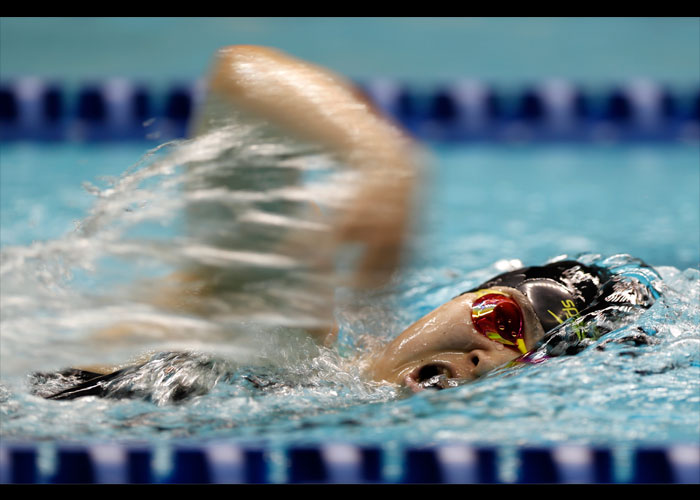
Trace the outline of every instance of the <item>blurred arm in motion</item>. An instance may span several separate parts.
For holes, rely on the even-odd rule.
[[[321,146],[339,156],[341,162],[360,173],[352,202],[340,215],[340,220],[332,221],[335,226],[335,244],[362,243],[365,251],[352,284],[361,287],[382,285],[397,267],[409,218],[415,178],[415,152],[410,142],[392,123],[377,114],[352,84],[325,69],[291,57],[272,49],[252,46],[233,46],[219,50],[209,81],[210,99],[228,103],[234,108],[275,124],[285,133],[304,141]],[[200,116],[196,128],[199,133],[207,128],[209,116]]]
[[[230,250],[268,251],[274,246],[275,255],[302,257],[317,276],[330,277],[308,294],[313,299],[298,307],[323,321],[307,329],[319,342],[328,345],[334,340],[333,317],[333,286],[340,283],[359,289],[382,286],[397,268],[410,221],[418,154],[411,141],[386,119],[378,114],[351,83],[325,69],[291,57],[273,49],[253,46],[230,46],[218,51],[209,77],[207,97],[193,124],[193,140],[207,136],[215,137],[215,132],[227,123],[263,125],[273,137],[316,147],[328,154],[352,175],[346,186],[349,199],[324,217],[317,208],[311,220],[321,222],[328,230],[315,236],[302,231],[288,230],[278,242],[254,232],[240,232],[240,213],[231,215],[230,206],[189,211],[188,218],[190,235],[198,232],[220,255]],[[210,299],[231,303],[272,283],[283,272],[263,267],[234,270],[214,264],[192,266],[172,276],[150,293],[149,302],[159,307],[193,312],[210,317]],[[216,169],[203,184],[206,189],[253,190],[266,189],[245,164],[229,170]],[[358,248],[360,256],[352,268],[350,280],[341,281],[334,259],[347,247]],[[299,171],[272,172],[278,187],[292,186],[299,183]],[[103,333],[118,337],[133,328],[128,325],[117,325]],[[290,211],[280,204],[275,215],[287,215]],[[293,290],[282,278],[282,291]],[[225,228],[233,220],[232,232]]]

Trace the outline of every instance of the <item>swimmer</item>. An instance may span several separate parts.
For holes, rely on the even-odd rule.
[[[616,255],[605,259],[582,256],[586,263],[574,260],[562,260],[503,273],[449,301],[410,326],[377,355],[370,367],[368,377],[380,382],[388,382],[417,392],[429,389],[447,389],[476,379],[496,369],[521,363],[541,363],[551,357],[576,354],[606,334],[630,324],[655,302],[660,295],[658,284],[660,277],[656,271],[640,260],[627,255]],[[35,393],[48,399],[67,400],[87,396],[154,399],[151,391],[163,389],[143,381],[158,381],[166,370],[172,373],[200,368],[217,373],[217,378],[233,378],[233,374],[218,362],[208,357],[185,353],[158,353],[141,363],[105,374],[73,369],[53,374],[34,374]],[[196,378],[184,376],[179,379],[168,375],[169,402],[208,392],[212,386],[202,385]],[[258,388],[280,385],[280,380],[264,375],[245,377]],[[652,338],[641,329],[638,333],[620,338],[615,342],[632,342],[637,345],[652,343]],[[55,390],[48,390],[43,386],[51,385]]]
[[[442,389],[475,379],[500,367],[515,363],[539,363],[554,355],[575,354],[605,334],[630,323],[660,295],[654,283],[660,278],[650,266],[628,256],[616,256],[606,259],[563,260],[504,273],[460,295],[418,320],[375,355],[367,374],[369,379],[403,386],[415,392],[431,388]],[[213,117],[222,107],[233,107],[237,112],[272,124],[285,134],[321,145],[364,174],[350,211],[343,213],[341,221],[334,221],[333,247],[352,241],[362,243],[366,250],[353,282],[358,287],[379,286],[397,268],[410,214],[416,168],[414,146],[397,128],[378,115],[351,85],[330,72],[264,47],[236,46],[220,50],[209,81],[210,95],[195,128],[202,134],[217,124]],[[161,353],[122,369],[73,369],[55,374],[36,374],[35,382],[61,388],[50,391],[36,389],[45,398],[61,400],[87,396],[120,397],[143,397],[141,392],[130,390],[124,381],[141,377],[149,370],[158,370],[167,361],[170,370],[183,364],[212,363],[184,353]],[[166,307],[182,303],[183,295],[200,297],[221,292],[213,283],[216,271],[195,268],[175,277],[175,284],[161,293],[158,302]],[[330,325],[309,332],[321,345],[332,345],[336,333]],[[105,341],[128,333],[137,333],[143,325],[119,325],[101,337]],[[171,399],[178,400],[206,389],[180,386]],[[194,292],[186,286],[193,281],[199,288]]]
[[[588,265],[574,260],[565,260],[519,269],[499,275],[451,300],[433,311],[405,330],[379,355],[372,369],[374,378],[404,385],[416,392],[429,387],[444,388],[477,378],[502,366],[515,363],[540,363],[551,357],[576,354],[607,333],[631,323],[659,297],[658,282],[660,278],[656,271],[641,261],[626,255],[617,255]],[[651,341],[642,331],[634,340],[638,343]]]

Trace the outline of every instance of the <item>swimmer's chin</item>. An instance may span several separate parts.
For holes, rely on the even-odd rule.
[[[403,383],[403,387],[414,394],[428,390],[441,390],[460,385],[453,379],[449,379],[443,378],[442,380],[438,379],[420,383],[414,378],[409,375],[405,375]]]
[[[394,383],[384,382],[384,383],[393,387],[404,397],[408,397],[427,391],[439,391],[453,388],[473,382],[469,380],[440,378],[435,380],[423,382],[419,382],[414,378],[409,375],[406,375],[401,383]]]

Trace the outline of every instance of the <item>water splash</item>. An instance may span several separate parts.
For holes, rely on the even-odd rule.
[[[353,178],[332,155],[316,147],[270,134],[266,126],[232,122],[192,139],[167,143],[147,152],[137,164],[101,187],[86,182],[83,187],[96,198],[91,209],[71,233],[55,240],[38,241],[26,246],[3,247],[0,257],[0,280],[2,288],[2,375],[17,375],[30,369],[67,366],[79,363],[118,363],[140,351],[230,345],[228,352],[246,359],[252,350],[252,343],[265,338],[264,331],[328,326],[334,282],[327,263],[334,259],[330,241],[332,228],[327,221],[343,210],[352,195]],[[139,325],[137,336],[100,341],[93,336],[116,323]]]

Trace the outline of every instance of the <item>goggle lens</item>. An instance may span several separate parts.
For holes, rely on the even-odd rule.
[[[523,328],[523,317],[519,306],[515,300],[508,296],[500,293],[486,293],[475,300],[472,305],[472,322],[477,331],[488,338],[503,344],[522,353],[527,353],[524,341]]]

